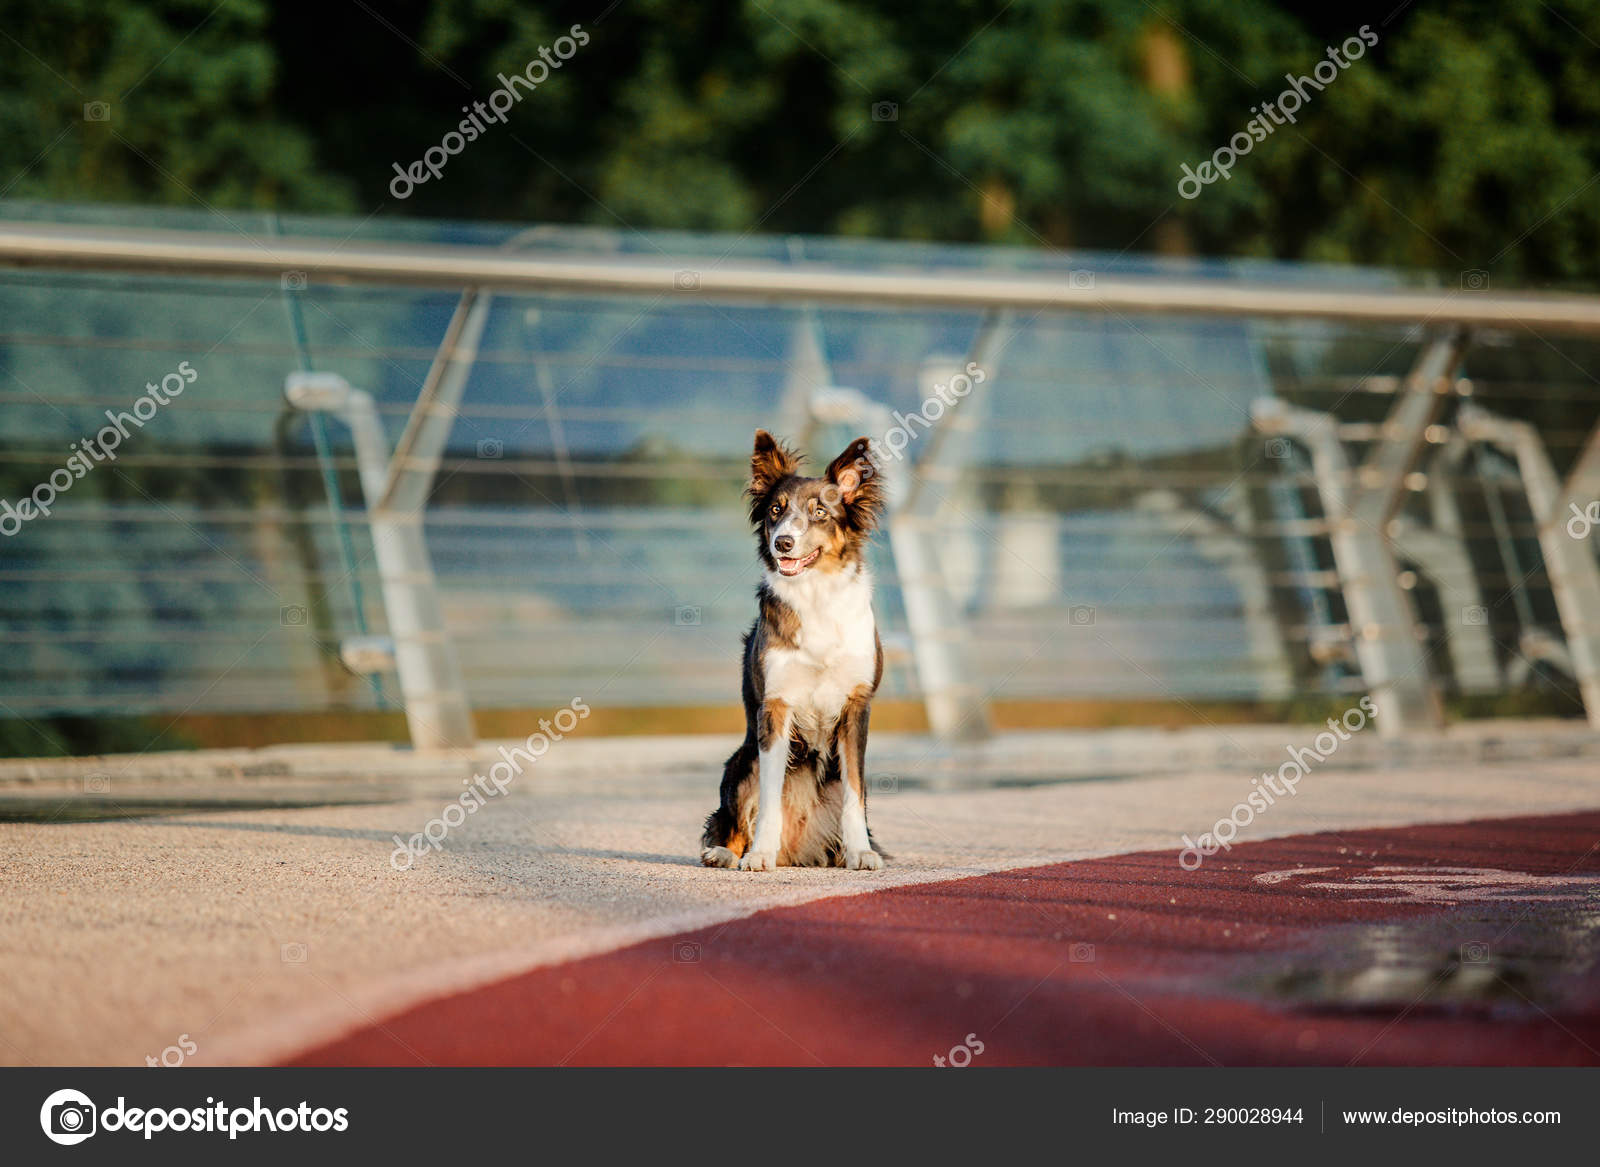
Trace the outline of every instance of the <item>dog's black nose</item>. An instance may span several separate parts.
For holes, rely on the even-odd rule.
[[[785,554],[791,551],[794,545],[794,539],[786,535],[777,537],[774,541],[774,545],[779,552]]]

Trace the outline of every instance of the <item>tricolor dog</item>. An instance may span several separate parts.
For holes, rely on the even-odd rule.
[[[726,763],[719,806],[707,819],[701,853],[704,865],[760,872],[780,866],[836,866],[866,870],[880,869],[883,857],[867,828],[864,770],[870,703],[882,676],[883,658],[872,609],[872,582],[865,560],[866,545],[884,502],[868,439],[858,437],[817,478],[798,475],[801,457],[760,430],[756,431],[748,492],[764,575],[757,592],[759,614],[744,639],[742,691],[747,724],[744,742]]]

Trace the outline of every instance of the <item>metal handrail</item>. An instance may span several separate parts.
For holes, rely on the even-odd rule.
[[[1491,294],[1481,291],[1338,289],[1139,277],[1072,279],[1062,275],[1018,275],[971,269],[910,273],[852,270],[821,265],[781,266],[674,257],[656,260],[509,255],[493,247],[428,244],[395,245],[274,236],[260,239],[219,233],[27,223],[0,224],[0,266],[198,276],[277,277],[286,272],[303,273],[308,281],[461,288],[470,284],[496,290],[677,297],[686,300],[827,302],[965,309],[990,308],[1336,319],[1374,323],[1505,327],[1515,325],[1566,333],[1600,333],[1600,296],[1541,294]]]

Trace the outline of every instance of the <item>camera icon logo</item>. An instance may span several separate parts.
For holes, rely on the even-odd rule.
[[[307,956],[307,945],[301,942],[292,942],[280,945],[280,960],[284,963],[305,963]]]
[[[1089,605],[1074,605],[1068,610],[1069,624],[1078,627],[1093,626],[1096,622],[1096,607]]]
[[[684,270],[674,273],[674,288],[679,291],[698,290],[701,285],[701,277],[699,271]]]
[[[674,611],[674,625],[680,627],[700,627],[702,622],[702,609],[698,606],[682,605],[676,607]]]
[[[891,774],[878,774],[870,777],[868,787],[870,792],[876,794],[893,794],[899,791],[900,785],[898,776]]]
[[[1462,623],[1467,626],[1485,626],[1488,622],[1487,609],[1479,604],[1462,608]]]
[[[1462,272],[1460,276],[1460,285],[1462,289],[1471,291],[1486,290],[1489,285],[1489,272],[1479,269],[1470,269]]]
[[[1069,961],[1075,963],[1093,963],[1096,959],[1096,948],[1094,944],[1085,942],[1077,942],[1072,944],[1069,950]]]
[[[307,286],[307,274],[303,271],[285,271],[280,278],[281,288],[285,291],[303,291]]]
[[[111,118],[111,107],[109,103],[102,101],[93,101],[85,104],[83,108],[83,117],[86,122],[108,122]]]
[[[42,1130],[51,1141],[61,1145],[77,1145],[97,1133],[97,1110],[94,1103],[83,1093],[70,1089],[61,1089],[50,1094],[41,1106],[40,1119]]]
[[[673,945],[673,958],[676,963],[700,963],[702,950],[700,944],[691,942],[678,942]]]
[[[83,780],[83,793],[105,795],[110,793],[111,782],[108,775],[100,773],[86,775]]]
[[[477,456],[481,459],[496,460],[501,459],[504,454],[504,444],[502,440],[491,438],[478,441],[476,445]]]
[[[1481,942],[1468,942],[1460,946],[1460,962],[1464,964],[1484,964],[1490,961],[1490,950],[1488,944]]]
[[[878,101],[871,104],[871,117],[874,122],[894,122],[898,120],[898,103],[887,101]]]
[[[1275,460],[1287,460],[1291,455],[1291,444],[1288,439],[1280,437],[1269,438],[1265,443],[1265,454],[1267,458]]]
[[[1071,289],[1093,289],[1096,285],[1096,276],[1094,272],[1089,270],[1071,270],[1069,274],[1068,282]]]
[[[308,615],[306,607],[302,605],[287,605],[280,608],[280,623],[286,627],[297,627],[306,625]]]

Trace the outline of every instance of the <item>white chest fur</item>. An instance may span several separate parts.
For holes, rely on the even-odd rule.
[[[851,693],[861,685],[871,683],[876,669],[876,645],[871,576],[863,567],[852,571],[828,574],[811,571],[791,580],[770,571],[766,578],[768,589],[796,613],[798,621],[797,647],[769,646],[764,658],[765,696],[782,700],[792,711],[795,728],[812,740],[831,729]]]

